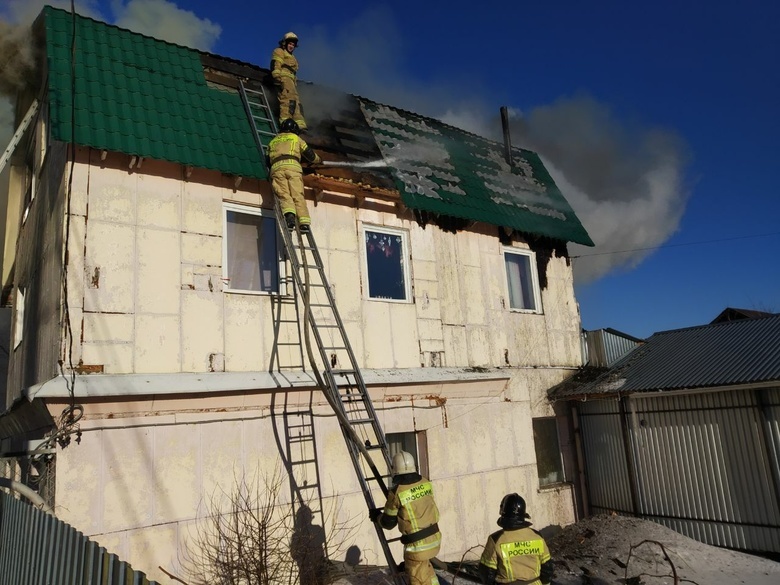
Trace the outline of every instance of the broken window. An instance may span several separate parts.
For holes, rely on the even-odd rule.
[[[406,233],[400,230],[395,230],[388,228],[368,228],[364,228],[366,273],[368,282],[368,298],[380,300],[407,301],[411,299],[406,248]]]
[[[271,212],[266,210],[229,204],[224,205],[223,245],[223,280],[227,291],[278,293],[281,267],[281,258],[275,217]]]
[[[510,308],[514,310],[541,313],[541,306],[537,276],[535,270],[536,265],[534,255],[532,251],[504,248],[504,255]]]
[[[532,422],[539,483],[540,487],[563,483],[565,481],[558,437],[557,422],[553,416],[548,418],[535,418]]]

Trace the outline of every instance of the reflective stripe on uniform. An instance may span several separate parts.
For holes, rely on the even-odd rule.
[[[282,133],[273,138],[269,144],[269,157],[271,164],[271,171],[284,167],[291,167],[301,171],[302,169],[300,162],[300,140],[297,135],[290,133]]]
[[[441,544],[441,534],[437,533],[432,541],[428,541],[427,538],[423,540],[412,543],[406,544],[404,548],[405,552],[421,552],[433,549],[439,547]]]
[[[415,516],[414,508],[411,504],[416,500],[426,496],[433,496],[433,490],[431,482],[425,482],[408,489],[398,492],[398,497],[401,504],[406,510],[409,517],[408,519],[411,524],[413,531],[417,531],[421,528],[418,523],[419,519]]]
[[[512,559],[518,556],[523,556],[534,557],[535,571],[538,576],[540,568],[540,557],[545,556],[545,550],[544,541],[540,539],[500,543],[499,547],[504,568],[505,568],[508,579],[512,581],[516,579],[513,568]]]

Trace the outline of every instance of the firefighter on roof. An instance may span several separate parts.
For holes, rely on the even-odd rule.
[[[410,453],[402,451],[395,454],[392,461],[393,485],[389,491],[384,509],[372,510],[370,516],[372,521],[379,520],[383,529],[392,529],[397,524],[402,535],[401,541],[404,545],[404,568],[410,580],[410,585],[438,585],[438,579],[430,562],[440,550],[441,534],[438,528],[439,512],[434,500],[432,484],[429,480],[421,476],[417,471],[414,459]]]
[[[298,37],[292,32],[287,32],[279,42],[279,47],[273,50],[271,61],[271,75],[278,90],[279,112],[279,118],[280,124],[288,119],[293,119],[301,131],[307,129],[297,89],[297,80],[298,62],[293,53],[298,43]]]
[[[553,575],[553,565],[547,544],[541,535],[530,527],[531,523],[527,521],[526,504],[524,498],[513,492],[503,498],[500,507],[500,517],[497,523],[503,529],[490,535],[484,548],[479,567],[483,583],[487,585],[501,584],[526,585],[546,585],[550,583]]]
[[[279,198],[282,211],[289,229],[295,229],[296,215],[302,233],[309,233],[311,220],[304,197],[303,171],[301,164],[302,159],[309,164],[318,164],[322,162],[319,156],[298,136],[299,130],[298,125],[291,119],[287,119],[281,125],[280,133],[271,140],[268,147],[268,158],[272,188],[275,194]]]

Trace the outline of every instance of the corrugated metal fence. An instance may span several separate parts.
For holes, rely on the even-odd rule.
[[[750,551],[780,552],[780,389],[773,388],[667,396],[634,395],[618,400],[590,401],[578,405],[591,513],[615,511],[651,519],[705,543]]]
[[[158,585],[153,581],[148,580],[143,573],[133,570],[130,565],[111,554],[71,526],[0,490],[0,583],[19,585]]]

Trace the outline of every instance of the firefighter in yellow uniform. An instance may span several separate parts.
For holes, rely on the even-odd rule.
[[[293,53],[298,43],[298,38],[293,32],[287,32],[279,42],[279,46],[273,51],[271,61],[271,75],[278,90],[279,112],[279,118],[280,124],[287,119],[292,119],[297,123],[300,130],[305,130],[307,126],[303,116],[303,111],[300,101],[297,88],[297,80],[298,62]]]
[[[303,172],[301,164],[302,160],[310,164],[318,164],[322,162],[319,156],[298,135],[298,125],[291,119],[287,119],[281,124],[280,133],[271,140],[268,147],[268,159],[272,188],[275,194],[279,199],[288,229],[295,229],[296,216],[302,233],[309,233],[311,220],[304,196]]]
[[[372,521],[379,520],[382,527],[387,530],[394,528],[397,524],[402,535],[401,541],[404,545],[404,568],[410,580],[410,585],[438,585],[438,579],[430,560],[438,554],[441,543],[441,534],[438,527],[439,512],[435,502],[431,482],[417,473],[414,457],[409,453],[402,451],[394,455],[392,462],[393,484],[388,494],[384,509],[375,509],[371,515]]]
[[[500,517],[497,523],[503,529],[490,535],[484,548],[479,567],[482,580],[486,585],[501,584],[524,585],[548,585],[553,577],[553,565],[548,547],[543,537],[530,527],[531,523],[527,521],[526,504],[523,498],[515,493],[503,497],[500,507]]]

